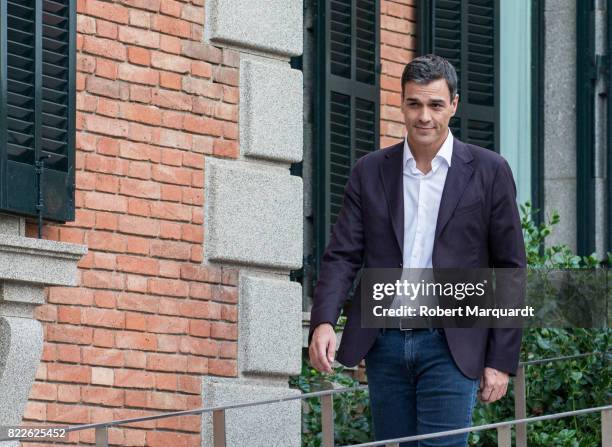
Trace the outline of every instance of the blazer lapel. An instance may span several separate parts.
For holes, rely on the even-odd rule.
[[[403,168],[402,164],[403,158],[403,141],[389,148],[380,169],[380,173],[391,218],[393,230],[401,252],[403,253],[404,219],[403,186]]]
[[[451,165],[448,171],[440,203],[435,233],[434,246],[437,241],[439,236],[448,222],[455,209],[474,170],[470,164],[473,159],[473,157],[464,143],[455,138],[453,146],[453,152],[451,160]]]

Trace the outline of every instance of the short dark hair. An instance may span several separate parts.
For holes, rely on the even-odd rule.
[[[454,66],[447,60],[439,56],[432,54],[428,54],[414,59],[405,66],[402,75],[401,80],[402,98],[404,94],[404,89],[407,82],[415,82],[418,84],[426,84],[441,79],[446,81],[450,94],[451,102],[457,93],[457,75]]]

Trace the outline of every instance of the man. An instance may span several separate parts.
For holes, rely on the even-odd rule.
[[[401,82],[401,110],[405,119],[406,136],[403,142],[368,154],[356,162],[346,187],[342,208],[323,257],[311,313],[309,352],[312,365],[321,372],[331,372],[336,340],[334,327],[344,304],[347,320],[337,358],[347,366],[354,366],[365,357],[375,437],[379,440],[447,430],[469,426],[476,395],[485,403],[495,402],[506,393],[509,376],[515,374],[519,358],[522,331],[518,329],[470,328],[418,329],[376,329],[360,327],[360,285],[356,289],[353,300],[344,303],[359,268],[440,268],[527,267],[524,243],[516,200],[516,188],[508,162],[495,152],[458,141],[448,129],[449,121],[456,111],[458,102],[456,70],[447,60],[434,55],[427,55],[415,59],[404,67]],[[419,446],[466,446],[467,434],[420,441]]]

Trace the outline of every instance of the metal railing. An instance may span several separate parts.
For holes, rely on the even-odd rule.
[[[359,444],[345,447],[356,447],[377,446],[398,447],[399,442],[412,441],[496,428],[498,432],[498,447],[511,447],[511,427],[516,424],[516,447],[526,447],[526,423],[551,419],[555,419],[600,411],[602,424],[602,446],[612,446],[612,405],[603,406],[541,416],[526,418],[525,366],[573,359],[596,355],[608,355],[612,352],[607,352],[594,352],[520,362],[514,382],[515,396],[515,420],[501,422],[409,437]],[[166,418],[212,413],[213,437],[213,447],[226,447],[225,415],[227,410],[319,397],[321,401],[322,435],[322,447],[334,447],[334,429],[333,394],[353,392],[368,389],[367,385],[326,390],[253,402],[186,410],[113,421],[67,427],[65,432],[72,432],[95,429],[95,447],[108,447],[108,430],[112,427]],[[0,439],[1,442],[9,439]]]

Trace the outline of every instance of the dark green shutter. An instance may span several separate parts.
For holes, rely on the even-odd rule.
[[[37,215],[38,189],[36,170],[36,161],[43,161],[42,182],[43,218],[61,221],[74,220],[75,94],[75,32],[76,10],[74,0],[0,0],[0,58],[0,82],[2,95],[0,109],[0,210],[33,216]]]
[[[315,162],[316,170],[315,189],[316,211],[315,219],[316,237],[316,266],[317,272],[322,253],[329,240],[330,233],[341,207],[344,190],[352,167],[360,157],[379,148],[379,96],[380,58],[379,54],[380,40],[379,25],[380,9],[379,0],[331,0],[318,3],[316,36],[317,52],[317,61],[315,107]]]
[[[419,5],[420,10],[419,33],[421,54],[433,53],[449,60],[456,69],[459,81],[458,89],[459,105],[456,115],[451,121],[450,126],[454,135],[463,141],[499,151],[499,0],[422,0]]]

